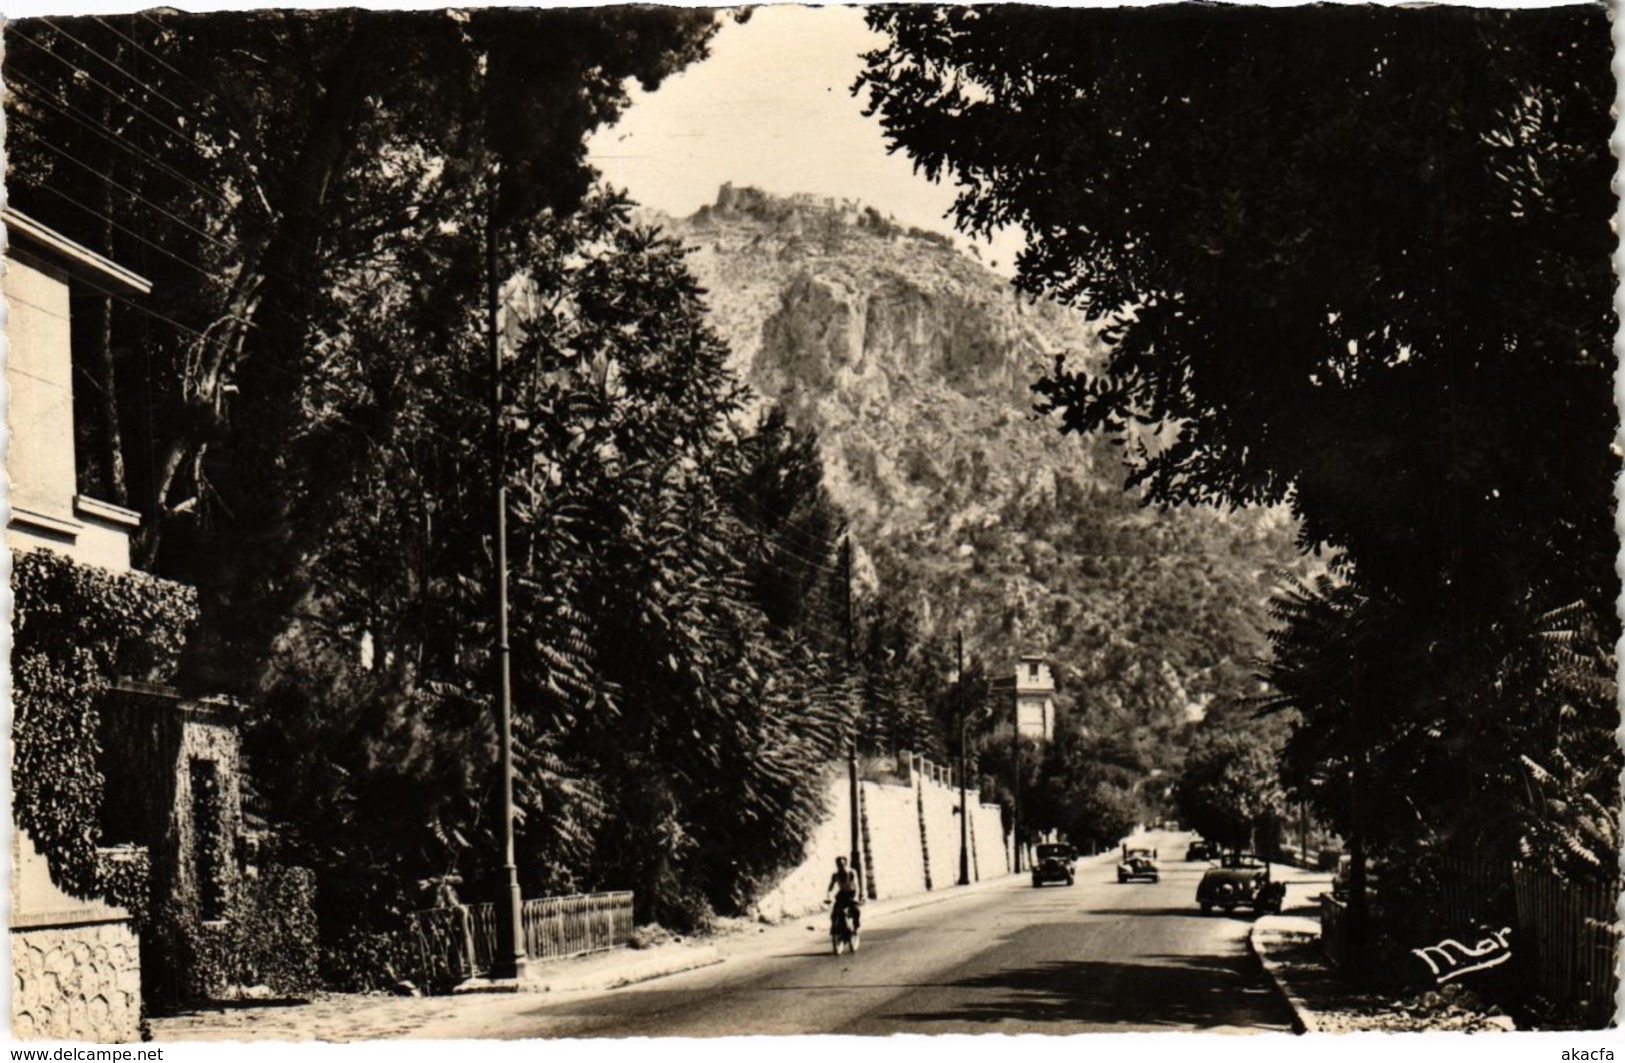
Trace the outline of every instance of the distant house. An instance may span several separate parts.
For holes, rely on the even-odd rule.
[[[1012,674],[1007,678],[996,678],[991,682],[995,697],[1003,700],[1006,705],[1013,704],[1017,729],[1021,736],[1047,742],[1055,738],[1056,715],[1053,697],[1056,687],[1050,668],[1042,656],[1025,654],[1019,660]]]
[[[1017,666],[1015,678],[1016,716],[1018,730],[1021,735],[1048,741],[1053,740],[1055,731],[1054,681],[1047,663],[1040,656],[1023,656]]]

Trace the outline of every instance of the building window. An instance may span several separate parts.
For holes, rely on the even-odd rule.
[[[1033,661],[1028,663],[1028,678],[1036,680],[1039,675],[1039,662]]]
[[[223,919],[225,906],[225,871],[220,776],[218,762],[194,757],[190,762],[192,851],[192,862],[197,892],[199,916],[204,921]]]

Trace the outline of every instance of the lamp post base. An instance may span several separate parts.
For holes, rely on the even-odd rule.
[[[506,866],[507,877],[506,896],[501,898],[497,904],[496,953],[493,957],[489,980],[494,982],[519,981],[525,977],[528,961],[522,922],[522,894],[517,879],[516,869],[511,862]]]

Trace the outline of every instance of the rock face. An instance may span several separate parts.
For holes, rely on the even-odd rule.
[[[1031,302],[940,234],[904,228],[853,202],[777,197],[724,185],[716,204],[686,219],[659,221],[692,248],[690,266],[708,290],[713,323],[732,345],[736,368],[760,394],[783,403],[796,423],[818,429],[828,462],[829,485],[838,502],[873,529],[916,527],[946,482],[972,479],[982,488],[1043,489],[1053,459],[1086,463],[1088,448],[1033,420],[1030,386],[1063,351],[1087,357],[1098,351],[1097,331],[1078,314],[1051,304]],[[1010,449],[1034,453],[1011,469],[993,453]]]
[[[852,519],[853,539],[879,579],[865,591],[915,615],[940,634],[962,625],[972,651],[1002,668],[1024,649],[1049,654],[1062,668],[1062,708],[1075,705],[1079,679],[1111,679],[1093,686],[1108,706],[1136,696],[1111,684],[1151,684],[1179,722],[1198,712],[1223,684],[1217,664],[1261,650],[1268,571],[1292,562],[1289,522],[1278,512],[1231,516],[1147,511],[1124,492],[1116,454],[1107,443],[1066,436],[1034,414],[1031,387],[1062,352],[1089,363],[1104,356],[1099,330],[1073,310],[1029,299],[941,234],[906,228],[855,202],[799,197],[785,199],[725,185],[714,204],[685,219],[652,218],[691,248],[690,266],[708,292],[712,323],[731,345],[737,370],[761,395],[784,404],[793,422],[817,430],[825,458],[827,488]],[[1159,610],[1163,624],[1223,628],[1191,639],[1167,639],[1145,621]],[[1117,704],[1136,717],[1151,710]],[[1170,589],[1195,585],[1194,596]]]

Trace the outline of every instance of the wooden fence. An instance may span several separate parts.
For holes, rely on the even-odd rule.
[[[1461,932],[1482,926],[1500,927],[1513,917],[1511,889],[1511,865],[1506,861],[1474,856],[1454,856],[1442,861],[1435,917],[1442,932]]]
[[[1613,1019],[1617,998],[1620,925],[1617,914],[1619,887],[1603,883],[1575,884],[1545,868],[1474,860],[1447,862],[1434,903],[1443,929],[1453,931],[1485,924],[1510,925],[1512,964],[1519,973],[1520,995],[1533,995],[1537,1010],[1566,1027],[1601,1028]],[[1322,946],[1327,958],[1340,967],[1347,964],[1349,946],[1346,904],[1327,895],[1321,901]]]
[[[1604,884],[1571,884],[1544,870],[1515,865],[1512,874],[1518,925],[1513,947],[1515,953],[1521,948],[1533,950],[1534,991],[1551,1008],[1585,1028],[1602,1028],[1613,1019],[1618,987],[1617,966],[1620,931],[1616,910],[1619,888]]]
[[[618,947],[629,941],[633,927],[633,894],[629,891],[621,891],[529,900],[523,903],[521,915],[526,952],[531,959],[552,959]]]
[[[534,899],[523,903],[520,916],[526,957],[533,960],[555,959],[623,946],[630,940],[633,924],[632,892],[616,892]],[[416,976],[429,988],[445,988],[470,978],[490,975],[497,944],[495,907],[492,903],[446,906],[410,913],[407,921],[417,964]]]

